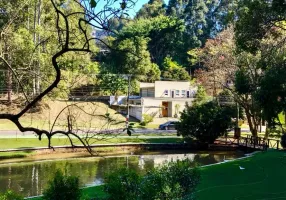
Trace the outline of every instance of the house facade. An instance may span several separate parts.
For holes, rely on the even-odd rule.
[[[186,102],[190,105],[192,104],[195,95],[197,91],[197,87],[191,86],[190,81],[155,81],[155,83],[140,83],[140,97],[134,97],[130,98],[129,102],[129,106],[130,116],[134,117],[139,120],[143,120],[143,115],[146,114],[151,115],[155,117],[179,117],[180,112],[185,108]]]

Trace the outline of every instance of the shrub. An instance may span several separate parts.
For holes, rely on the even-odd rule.
[[[143,115],[143,120],[140,124],[140,125],[144,126],[151,122],[153,122],[154,118],[154,115],[144,114]]]
[[[109,194],[109,199],[112,200],[132,200],[137,199],[139,191],[139,185],[141,177],[141,176],[137,174],[134,170],[130,170],[126,168],[122,168],[114,171],[109,174],[105,177],[105,180],[104,191]]]
[[[171,162],[161,167],[148,172],[142,179],[142,183],[140,187],[140,196],[142,200],[155,199],[164,199],[168,200],[179,199],[185,200],[189,199],[193,199],[193,194],[192,196],[194,190],[198,184],[200,179],[200,174],[198,169],[191,167],[190,161],[186,159],[182,161]]]
[[[234,126],[234,124],[231,119],[233,113],[231,108],[225,107],[221,107],[215,102],[209,102],[201,104],[196,104],[192,106],[187,105],[183,112],[181,114],[180,122],[178,122],[176,127],[178,132],[178,135],[182,135],[186,138],[195,138],[201,142],[206,143],[212,143],[219,137],[227,133],[228,129]]]
[[[55,174],[53,179],[49,181],[48,186],[45,190],[43,194],[43,199],[46,200],[79,200],[81,197],[81,192],[79,186],[79,181],[78,177],[65,175],[60,171],[58,170]]]
[[[286,146],[286,133],[282,135],[281,138],[281,145],[285,150]]]
[[[175,199],[180,200],[187,200],[193,199],[193,192],[199,182],[200,178],[200,173],[196,168],[192,168],[189,160],[171,162],[161,167],[152,170],[147,172],[145,176],[139,175],[133,170],[123,169],[118,170],[108,175],[106,179],[105,191],[109,194],[109,199],[112,200],[118,199],[125,200],[137,199],[138,200],[153,200],[160,199],[171,200]]]
[[[25,199],[21,196],[10,190],[8,190],[5,192],[6,193],[0,194],[0,200],[23,200]]]

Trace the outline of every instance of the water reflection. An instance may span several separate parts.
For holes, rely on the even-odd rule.
[[[97,158],[83,158],[64,160],[38,162],[34,162],[15,164],[4,164],[0,165],[0,192],[10,189],[20,193],[25,196],[33,196],[42,194],[42,192],[46,185],[48,180],[50,179],[57,169],[60,169],[71,175],[79,176],[82,185],[98,185],[103,183],[103,178],[105,173],[117,168],[125,166],[134,169],[139,173],[144,173],[150,169],[171,161],[180,160],[187,158],[200,165],[205,165],[220,162],[224,160],[229,160],[243,156],[237,153],[231,154],[215,153],[217,154],[189,153],[176,153],[160,152],[153,155],[148,152],[148,155],[131,155],[119,157]]]

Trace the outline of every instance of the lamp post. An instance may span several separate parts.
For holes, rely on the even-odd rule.
[[[239,138],[241,135],[241,128],[239,126],[239,107],[238,103],[236,103],[237,109],[236,125],[236,126],[234,130],[234,136],[235,138]]]
[[[126,124],[126,128],[128,128],[129,124],[129,119],[130,111],[129,106],[130,92],[131,75],[129,73],[127,76],[128,80],[128,84],[127,99],[127,109]]]

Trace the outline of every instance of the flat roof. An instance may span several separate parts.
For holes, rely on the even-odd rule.
[[[184,98],[180,97],[176,98],[164,97],[141,97],[141,99],[147,99],[160,100],[164,100],[168,101],[169,99],[169,101],[180,100],[192,100],[196,98]]]

